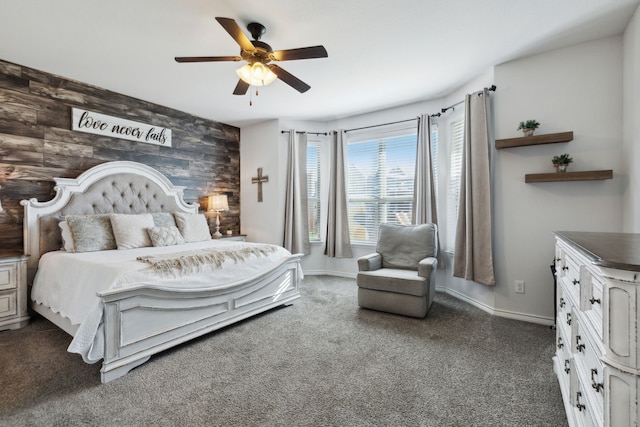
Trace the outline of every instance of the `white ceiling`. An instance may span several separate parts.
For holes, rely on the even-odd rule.
[[[443,96],[495,65],[528,54],[621,33],[633,14],[640,0],[268,0],[12,0],[0,0],[0,59],[20,64],[177,109],[202,117],[239,126],[261,120],[276,118],[325,121]],[[277,50],[323,44],[328,52],[328,58],[280,62],[280,66],[311,86],[308,92],[301,94],[279,80],[262,89],[249,107],[249,96],[231,95],[238,80],[234,70],[242,64],[233,62],[175,63],[174,56],[222,56],[239,54],[239,47],[215,20],[217,16],[234,18],[244,30],[249,22],[258,21],[268,29],[262,39]]]

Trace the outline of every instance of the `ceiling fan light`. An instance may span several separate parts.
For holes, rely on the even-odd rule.
[[[245,82],[252,86],[265,86],[273,82],[277,77],[270,69],[260,62],[256,62],[252,64],[246,64],[242,67],[236,70],[237,75]]]

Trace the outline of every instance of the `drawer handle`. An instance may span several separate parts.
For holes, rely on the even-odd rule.
[[[562,308],[563,307],[567,304],[566,303],[564,299],[564,298],[561,297],[560,300],[559,306]]]
[[[595,377],[597,374],[597,369],[591,369],[591,375],[592,387],[598,392],[602,393],[602,391],[604,387],[603,383],[597,383]]]
[[[601,304],[601,300],[599,298],[597,299],[593,297],[589,299],[589,300],[592,305],[596,303]]]
[[[580,282],[579,280],[575,279],[572,280],[573,285],[579,284]]]
[[[565,366],[564,370],[566,374],[569,374],[570,373],[570,369],[569,365],[570,363],[568,359],[566,359],[565,362]]]
[[[565,271],[569,270],[569,267],[568,266],[564,266],[563,265],[562,270]]]
[[[567,317],[566,315],[567,318],[566,323],[569,325],[571,325],[571,313],[567,313]]]
[[[582,396],[582,394],[579,390],[576,394],[576,408],[581,412],[584,410],[586,410],[586,406],[585,405],[580,403],[580,399]]]
[[[558,341],[557,348],[560,349],[565,345],[562,342],[562,337],[558,337],[557,343]]]
[[[581,337],[582,336],[578,335],[576,337],[576,348],[578,352],[582,352],[585,348],[585,345],[580,343],[581,339]]]

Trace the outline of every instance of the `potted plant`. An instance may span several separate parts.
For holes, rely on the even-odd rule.
[[[573,162],[573,160],[569,155],[569,154],[564,153],[566,154],[557,155],[552,158],[552,162],[555,167],[556,167],[558,173],[559,172],[566,172],[568,165]]]
[[[227,229],[227,235],[232,235],[233,231],[233,230],[232,226],[228,226]]]
[[[520,122],[518,129],[516,130],[522,130],[524,134],[524,136],[532,136],[536,128],[537,129],[540,125],[540,123],[535,120],[529,120]]]

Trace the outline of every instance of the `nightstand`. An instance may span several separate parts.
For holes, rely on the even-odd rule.
[[[231,235],[224,234],[219,238],[216,239],[222,239],[240,241],[246,241],[246,235],[242,234],[239,234]]]
[[[27,256],[18,251],[4,250],[0,250],[0,330],[13,329],[17,329],[28,325],[29,317],[27,311],[27,303],[26,266]]]

